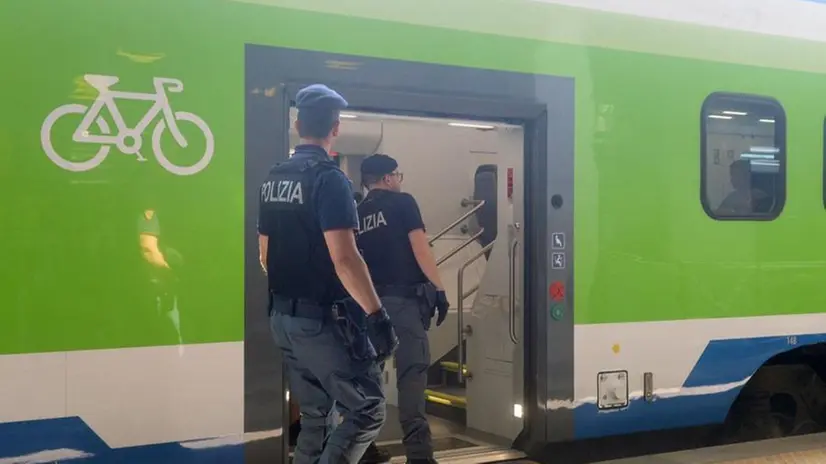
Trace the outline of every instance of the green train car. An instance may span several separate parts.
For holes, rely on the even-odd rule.
[[[530,456],[573,462],[647,452],[679,437],[678,447],[806,433],[826,429],[826,248],[818,244],[826,231],[824,203],[824,118],[826,114],[826,5],[809,0],[688,2],[573,0],[143,0],[7,1],[0,3],[0,168],[3,227],[0,255],[0,462],[276,462],[287,457],[290,393],[266,317],[266,284],[257,262],[256,214],[260,184],[268,168],[291,153],[294,94],[303,84],[326,83],[350,101],[334,151],[356,186],[361,159],[379,151],[399,158],[407,190],[418,199],[452,301],[448,322],[430,332],[431,367],[428,406],[439,462],[481,462]],[[390,362],[385,371],[389,413],[379,444],[403,461],[396,410],[395,368]]]

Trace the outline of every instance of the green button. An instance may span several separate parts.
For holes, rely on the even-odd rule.
[[[560,320],[563,316],[564,312],[564,306],[561,304],[556,304],[551,307],[551,314],[552,318],[556,320]]]

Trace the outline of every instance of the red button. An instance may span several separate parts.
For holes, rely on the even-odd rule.
[[[549,290],[550,296],[553,301],[560,301],[564,300],[565,296],[565,287],[563,283],[559,281],[551,283]]]

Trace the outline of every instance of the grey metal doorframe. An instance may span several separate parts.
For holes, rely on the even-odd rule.
[[[524,305],[523,332],[525,336],[525,428],[516,445],[524,450],[551,441],[561,441],[573,438],[573,416],[569,408],[549,409],[546,405],[553,401],[573,398],[573,301],[569,297],[565,317],[557,321],[548,317],[548,286],[551,278],[572,283],[572,265],[560,273],[549,269],[551,230],[567,232],[569,250],[573,244],[573,211],[574,79],[360,57],[253,45],[248,45],[246,51],[247,89],[270,89],[273,105],[270,122],[271,164],[287,157],[289,110],[298,89],[307,84],[324,83],[340,91],[350,103],[351,109],[384,113],[509,122],[525,126],[525,240],[529,253],[525,253]],[[247,168],[247,185],[259,185],[262,174]],[[553,194],[565,199],[557,209],[550,204]],[[564,371],[547,372],[551,361]],[[573,263],[573,253],[569,251],[568,263]]]

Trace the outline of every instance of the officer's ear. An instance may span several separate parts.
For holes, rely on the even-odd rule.
[[[331,134],[333,137],[337,137],[339,135],[340,121],[341,120],[336,120],[333,125],[332,129]]]

